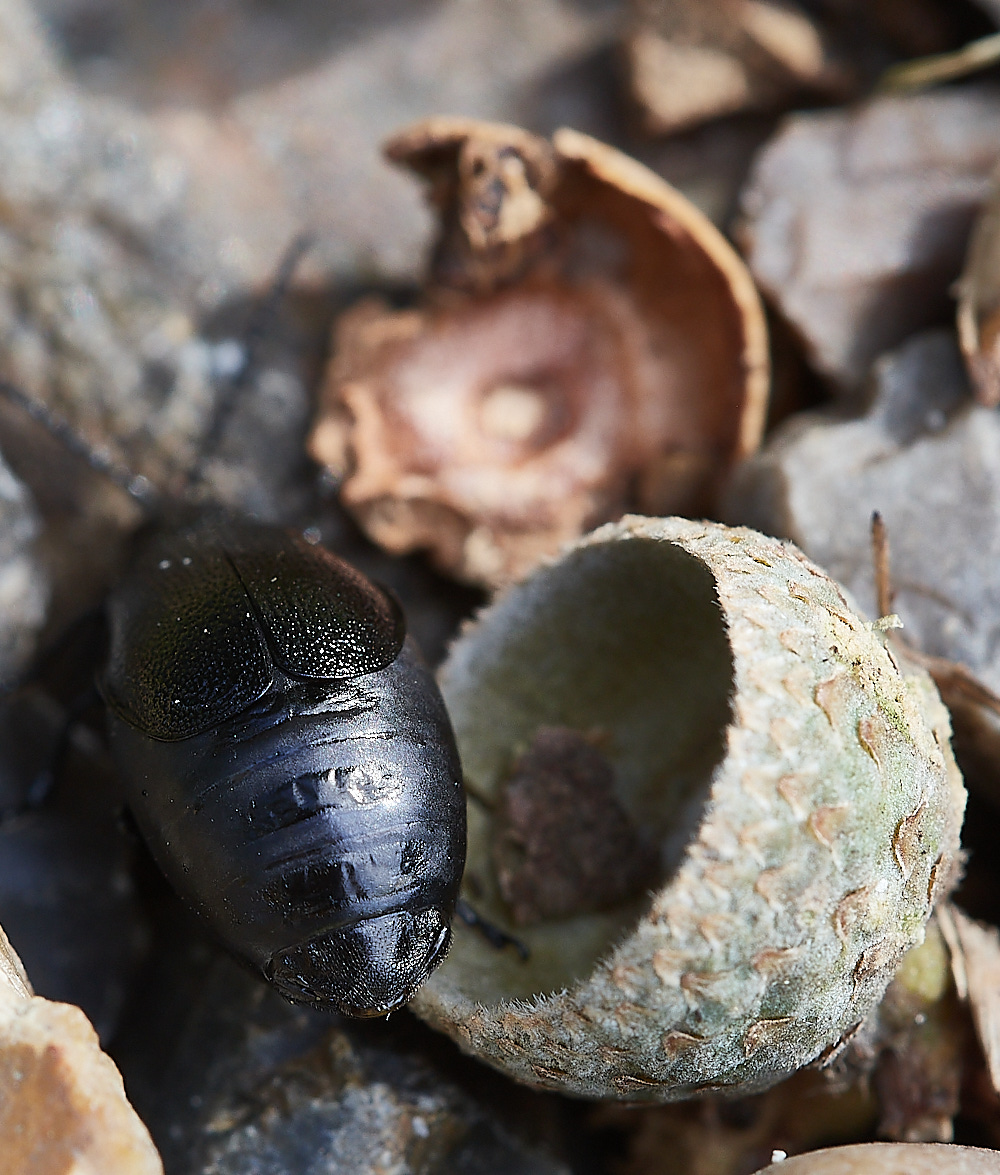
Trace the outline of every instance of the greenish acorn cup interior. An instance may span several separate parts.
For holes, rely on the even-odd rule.
[[[507,592],[491,606],[489,623],[457,644],[442,672],[442,689],[454,724],[468,790],[469,854],[462,894],[482,916],[519,937],[531,952],[525,963],[511,950],[497,951],[479,934],[460,924],[441,974],[473,1000],[486,1005],[561,991],[589,975],[597,961],[631,930],[649,903],[649,888],[608,910],[516,927],[501,897],[492,858],[493,816],[498,793],[515,760],[542,726],[566,726],[593,738],[615,771],[615,794],[643,837],[659,846],[661,884],[670,877],[703,814],[714,769],[724,756],[733,684],[733,659],[713,577],[707,566],[675,543],[636,536],[628,541],[585,545]]]

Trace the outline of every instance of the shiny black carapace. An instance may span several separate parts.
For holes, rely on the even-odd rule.
[[[347,563],[290,531],[225,520],[152,533],[109,601],[110,652],[101,687],[108,705],[113,752],[138,824],[166,876],[234,951],[248,959],[290,1000],[359,1016],[383,1016],[407,1001],[446,953],[465,857],[465,803],[454,737],[435,681],[406,634],[396,602]]]

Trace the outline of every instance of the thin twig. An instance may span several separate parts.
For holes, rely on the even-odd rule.
[[[875,579],[876,605],[878,616],[884,618],[892,613],[893,595],[891,588],[889,539],[884,521],[879,511],[874,511],[871,518],[871,536]]]

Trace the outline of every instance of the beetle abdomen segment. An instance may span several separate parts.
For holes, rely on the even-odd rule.
[[[135,815],[160,864],[177,889],[202,912],[231,947],[264,969],[275,956],[323,935],[398,911],[438,910],[450,919],[465,864],[465,807],[458,762],[448,720],[430,674],[409,644],[391,665],[348,684],[297,682],[280,674],[266,695],[236,717],[201,735],[171,743],[150,739],[118,719],[111,723],[116,757],[128,778]]]
[[[270,980],[292,1001],[326,1007],[331,1005],[348,1014],[366,1017],[385,1015],[405,1003],[446,952],[451,934],[444,913],[434,907],[415,911],[396,911],[317,937],[276,955],[264,970]]]

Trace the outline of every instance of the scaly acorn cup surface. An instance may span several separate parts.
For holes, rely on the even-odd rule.
[[[531,950],[526,963],[459,925],[450,956],[410,1006],[469,1052],[527,1084],[590,1097],[666,1102],[708,1091],[755,1092],[836,1048],[880,998],[904,951],[922,941],[929,911],[955,880],[965,792],[950,750],[948,716],[927,675],[893,657],[879,628],[861,620],[839,586],[793,547],[746,529],[669,518],[630,517],[597,530],[499,597],[457,641],[442,671],[443,690],[459,741],[469,792],[469,854],[464,893],[482,915],[515,932]],[[564,844],[599,846],[610,838],[617,847],[603,863],[608,901],[594,900],[593,877],[579,876]],[[659,873],[622,894],[618,881],[653,847]],[[534,885],[535,907],[522,901]]]

